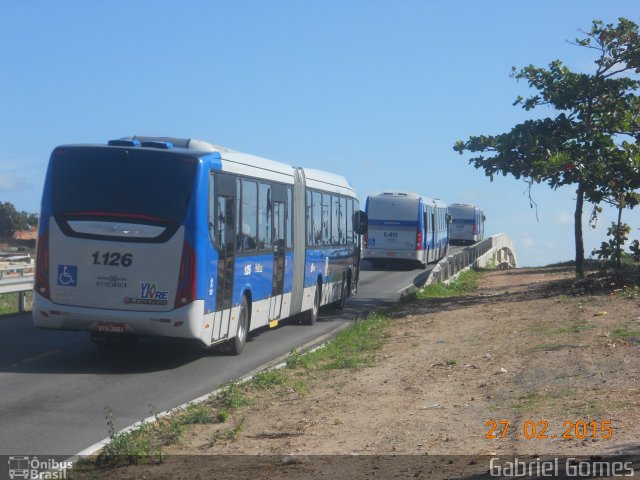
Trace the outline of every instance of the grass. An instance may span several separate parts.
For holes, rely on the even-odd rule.
[[[514,410],[521,413],[528,412],[532,411],[538,408],[543,399],[541,395],[536,392],[532,392],[524,395],[518,398],[516,402],[512,405]]]
[[[416,296],[418,299],[429,298],[437,298],[458,296],[476,289],[482,273],[470,269],[462,272],[451,282],[447,284],[437,283],[427,285],[416,292]]]
[[[571,333],[579,333],[588,330],[592,329],[595,327],[582,323],[578,324],[565,327],[561,327],[556,329],[551,332],[552,335],[561,335]]]
[[[355,323],[350,327],[343,330],[330,342],[316,350],[302,355],[294,351],[285,363],[288,369],[301,369],[309,371],[318,370],[328,370],[346,368],[360,369],[369,365],[374,361],[371,353],[381,347],[384,342],[384,332],[390,321],[386,315],[376,314]]]
[[[625,340],[633,338],[640,339],[640,331],[627,329],[628,328],[616,328],[610,332],[610,338],[616,340]]]
[[[539,344],[533,347],[533,350],[538,351],[548,351],[546,352],[560,350],[569,346],[568,344],[557,342],[549,342],[551,343],[547,343]]]
[[[268,389],[276,387],[285,385],[287,382],[287,376],[282,372],[278,370],[268,370],[260,372],[254,376],[253,380],[253,384],[257,387],[263,389]]]
[[[235,426],[216,431],[210,436],[206,445],[208,447],[212,446],[219,443],[226,443],[233,442],[244,428],[245,423],[243,417],[237,422]]]
[[[9,314],[19,313],[19,293],[6,293],[4,294],[0,294],[0,315]],[[33,292],[29,291],[25,293],[25,303],[26,311],[30,311],[32,308],[32,302]]]
[[[529,392],[519,397],[512,405],[513,409],[517,412],[522,413],[528,413],[537,411],[544,406],[551,408],[557,413],[569,413],[569,409],[576,407],[567,405],[567,397],[571,397],[577,394],[576,390],[571,388],[567,388],[559,391],[551,391],[542,393],[536,392]]]
[[[183,425],[196,424],[209,424],[215,421],[220,421],[221,416],[216,416],[214,421],[214,412],[206,403],[198,403],[187,406],[180,418],[180,420]],[[226,417],[222,420],[226,419]]]
[[[232,410],[250,404],[249,400],[245,395],[242,387],[238,383],[232,382],[222,386],[216,397],[216,399],[225,410]]]
[[[113,412],[110,406],[105,406],[105,416],[110,442],[105,446],[96,459],[95,464],[98,468],[110,467],[120,464],[136,464],[143,460],[156,459],[163,461],[163,449],[167,446],[177,443],[186,429],[189,425],[223,423],[229,418],[229,410],[248,404],[247,400],[239,390],[238,384],[226,384],[217,396],[206,402],[191,404],[164,417],[160,418],[157,412],[152,412],[155,421],[140,424],[132,430],[121,432],[116,430]],[[223,434],[224,438],[233,439],[242,428],[242,425],[222,430],[231,432]]]

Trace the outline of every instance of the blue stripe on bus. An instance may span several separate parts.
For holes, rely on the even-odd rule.
[[[477,220],[473,219],[452,219],[452,223],[455,224],[475,224]]]
[[[418,227],[419,225],[418,221],[405,221],[383,220],[375,220],[369,219],[369,225],[378,226],[389,226],[412,227]]]

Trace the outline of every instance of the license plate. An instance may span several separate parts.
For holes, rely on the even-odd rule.
[[[110,333],[125,333],[125,325],[118,323],[98,323],[97,328],[97,332]]]

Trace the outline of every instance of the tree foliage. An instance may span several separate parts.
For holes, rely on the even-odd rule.
[[[628,76],[640,72],[640,46],[637,24],[621,17],[616,26],[594,19],[591,29],[573,42],[576,46],[593,50],[596,55],[594,73],[573,72],[559,60],[552,61],[547,68],[539,68],[532,65],[519,69],[512,67],[512,78],[525,81],[536,92],[527,98],[518,97],[513,104],[529,111],[541,106],[552,107],[557,113],[555,117],[527,120],[503,134],[472,136],[466,141],[457,141],[453,149],[462,154],[466,151],[480,153],[468,161],[478,169],[482,169],[492,181],[496,175],[511,175],[532,185],[538,183],[545,183],[553,189],[572,184],[576,189],[575,223],[576,261],[576,273],[581,277],[584,273],[584,250],[582,232],[582,213],[585,200],[597,204],[603,201],[618,206],[622,203],[629,208],[638,203],[634,191],[640,187],[640,154],[637,143],[640,138],[640,101],[636,93],[640,85],[639,79]]]
[[[37,226],[38,222],[38,216],[35,214],[30,214],[24,211],[18,212],[13,204],[9,202],[4,203],[0,202],[0,237],[12,237],[16,231],[28,229]]]

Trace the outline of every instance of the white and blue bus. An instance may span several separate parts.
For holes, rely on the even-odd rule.
[[[486,218],[483,212],[478,206],[471,204],[454,203],[449,206],[449,212],[451,216],[450,244],[473,244],[484,239],[484,225]]]
[[[97,344],[109,344],[145,336],[161,336],[195,339],[205,346],[227,342],[230,352],[239,355],[250,331],[265,326],[274,327],[282,319],[301,313],[303,323],[314,324],[321,306],[333,303],[339,306],[357,290],[360,235],[366,228],[366,216],[360,211],[354,190],[344,177],[324,172],[298,168],[195,140],[158,137],[129,137],[98,145],[71,145],[57,147],[51,155],[43,193],[38,237],[33,314],[35,326],[47,329],[89,330]]]
[[[365,210],[368,218],[368,231],[363,240],[363,258],[374,262],[386,259],[400,259],[416,261],[424,268],[427,263],[435,262],[445,256],[448,250],[448,231],[449,221],[446,204],[442,201],[407,192],[387,192],[367,197]]]

